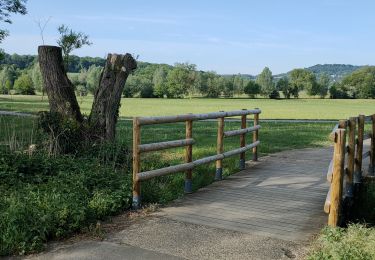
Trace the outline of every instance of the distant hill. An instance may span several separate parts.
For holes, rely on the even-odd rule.
[[[341,64],[326,64],[320,65],[322,64],[318,64],[307,68],[306,69],[312,72],[318,76],[324,73],[326,73],[332,77],[333,78],[337,78],[337,79],[341,78],[346,75],[351,73],[356,70],[364,66],[360,66]]]
[[[305,69],[310,71],[314,73],[317,77],[325,73],[329,75],[333,80],[339,80],[341,79],[348,74],[352,73],[354,71],[363,67],[364,66],[359,66],[344,64],[318,64],[313,66],[305,68]],[[290,73],[290,70],[289,72],[276,75],[275,74],[275,78],[280,78]]]

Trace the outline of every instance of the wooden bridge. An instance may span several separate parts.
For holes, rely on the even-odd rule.
[[[338,161],[332,160],[333,148],[309,149],[282,152],[265,157],[258,161],[257,146],[261,143],[258,137],[260,109],[205,114],[147,118],[135,118],[133,128],[133,182],[133,197],[134,207],[140,207],[140,190],[141,182],[151,178],[185,171],[185,186],[186,196],[163,210],[164,216],[178,221],[276,238],[292,241],[299,241],[308,240],[312,235],[317,234],[322,227],[327,224],[327,215],[323,212],[324,208],[330,219],[334,216],[335,223],[330,225],[336,225],[342,212],[342,194],[344,174],[351,171],[346,168],[345,159],[345,152],[338,152],[338,147],[346,149],[345,139],[338,144],[337,138],[332,139],[335,143],[334,158],[342,158]],[[218,119],[217,154],[193,161],[192,156],[194,140],[192,134],[192,121],[205,119]],[[240,155],[240,172],[191,194],[192,170],[199,165],[216,162],[216,180],[221,180],[222,170],[222,160],[233,155]],[[172,123],[186,121],[186,139],[148,144],[141,144],[140,130],[142,125]],[[141,153],[161,150],[176,147],[186,147],[185,163],[165,168],[141,172]],[[359,157],[356,162],[361,161],[358,171],[362,169],[362,158],[365,117],[361,116],[347,121],[342,120],[334,130],[332,134],[345,133],[345,127],[351,122],[350,142],[348,146],[349,156],[353,162],[356,151]],[[241,116],[241,130],[224,131],[225,117]],[[224,151],[223,146],[224,137],[240,135],[240,148],[229,151]],[[371,166],[375,159],[372,155],[375,148],[375,142],[371,133],[364,136],[371,139],[371,147],[364,157],[370,157]],[[253,160],[245,167],[245,153],[248,149],[253,151]],[[248,128],[246,124],[248,115],[254,115],[254,125]],[[251,144],[245,142],[247,133],[253,133]],[[375,131],[375,116],[368,117],[372,123],[372,130]],[[356,131],[353,120],[359,121],[359,127]],[[355,135],[358,134],[357,145],[353,144]],[[333,185],[327,184],[327,178],[331,181]],[[332,188],[335,182],[338,188]]]
[[[326,171],[332,149],[303,149],[303,150],[284,152],[265,157],[245,170],[231,176],[222,181],[215,183],[192,194],[187,195],[175,204],[164,209],[165,216],[179,221],[254,234],[294,241],[307,240],[314,234],[318,233],[321,227],[327,223],[327,217],[323,210],[323,206],[328,188],[325,177],[322,173]]]

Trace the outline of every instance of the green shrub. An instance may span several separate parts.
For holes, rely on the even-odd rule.
[[[40,250],[48,239],[61,238],[86,227],[97,220],[116,213],[129,207],[131,202],[131,188],[130,175],[123,171],[104,164],[98,159],[85,157],[59,156],[52,159],[41,153],[31,157],[21,154],[0,152],[0,248],[0,255],[21,254]]]
[[[14,85],[14,89],[16,90],[17,94],[28,95],[35,95],[35,90],[32,79],[28,74],[25,73],[15,80]]]

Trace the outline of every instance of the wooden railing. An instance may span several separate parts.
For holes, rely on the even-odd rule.
[[[335,126],[330,135],[330,139],[334,142],[334,149],[333,158],[330,163],[327,174],[327,179],[330,185],[324,207],[324,211],[328,214],[328,225],[333,226],[337,226],[341,224],[343,220],[343,216],[346,215],[344,211],[349,209],[348,205],[352,204],[347,202],[353,202],[353,198],[360,185],[365,174],[363,170],[363,160],[370,156],[370,161],[368,171],[369,176],[374,174],[375,156],[375,115],[368,116],[360,115],[357,117],[352,117],[348,120],[342,120]],[[364,153],[364,141],[371,138],[371,145],[369,150]],[[365,122],[371,123],[371,133],[365,133]]]
[[[258,136],[258,132],[260,128],[259,119],[260,110],[257,108],[253,110],[244,109],[239,111],[221,112],[202,114],[190,114],[173,116],[157,117],[137,117],[133,119],[133,208],[139,208],[141,204],[141,182],[154,177],[166,175],[179,172],[185,172],[185,192],[188,193],[192,192],[192,170],[197,166],[210,163],[216,161],[216,169],[215,180],[222,180],[223,165],[222,162],[225,158],[240,154],[240,169],[245,169],[245,152],[252,149],[253,153],[253,160],[256,161],[258,157],[257,147],[260,143]],[[218,119],[217,142],[217,153],[218,154],[192,161],[193,145],[195,141],[193,138],[193,121],[204,120],[209,119]],[[141,144],[141,127],[147,125],[173,123],[185,122],[186,126],[186,134],[185,139],[146,144]],[[141,172],[141,154],[144,153],[177,147],[185,147],[185,163],[164,168]],[[223,138],[240,135],[240,148],[225,152],[223,148]],[[234,117],[241,116],[241,130],[224,131],[225,117]],[[254,115],[254,125],[251,127],[247,127],[247,115]],[[252,132],[253,134],[253,142],[246,145],[246,134]]]

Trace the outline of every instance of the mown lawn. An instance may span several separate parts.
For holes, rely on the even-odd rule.
[[[342,119],[357,115],[362,113],[368,115],[374,113],[375,109],[375,100],[366,99],[346,100],[318,99],[294,99],[286,100],[256,99],[237,98],[231,99],[209,99],[203,98],[181,99],[147,99],[133,98],[131,99],[123,98],[121,104],[120,113],[120,117],[146,116],[155,116],[170,115],[190,113],[203,113],[214,112],[222,110],[227,111],[245,108],[249,109],[258,107],[262,109],[261,118],[266,119]],[[31,112],[35,113],[41,110],[48,110],[48,102],[46,97],[38,96],[16,96],[0,95],[0,110],[9,110],[23,112]],[[92,96],[86,97],[78,97],[78,101],[84,113],[89,113],[92,103]]]

